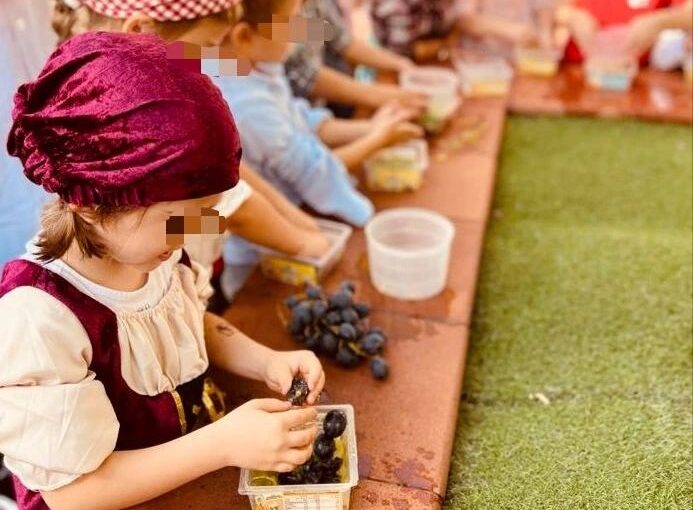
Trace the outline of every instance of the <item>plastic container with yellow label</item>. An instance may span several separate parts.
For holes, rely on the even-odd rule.
[[[289,285],[299,286],[308,283],[316,284],[332,270],[343,254],[347,241],[351,235],[353,229],[346,224],[325,220],[316,220],[321,230],[331,241],[331,246],[327,253],[319,259],[312,259],[288,256],[262,247],[258,248],[260,255],[260,266],[263,273],[267,277]]]
[[[513,70],[504,59],[497,57],[479,57],[459,56],[454,59],[455,67],[460,76],[463,91],[465,96],[470,97],[478,97],[501,96],[507,95],[509,91],[513,76]]]
[[[347,427],[341,438],[336,439],[336,453],[343,461],[340,473],[341,483],[333,484],[303,485],[278,485],[276,473],[261,472],[242,469],[240,474],[239,493],[248,496],[251,510],[349,510],[351,489],[358,484],[359,479],[354,410],[351,405],[316,406],[320,426],[327,412],[335,409],[344,412],[347,417]]]
[[[372,191],[397,192],[413,191],[421,188],[424,173],[429,163],[427,144],[425,140],[413,140],[406,143],[384,149],[376,153],[364,163],[367,188]]]
[[[560,50],[552,50],[539,48],[519,47],[515,47],[515,66],[519,74],[542,77],[549,77],[553,76],[557,73],[561,56]]]

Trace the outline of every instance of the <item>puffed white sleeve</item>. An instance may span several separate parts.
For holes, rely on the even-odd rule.
[[[82,475],[95,471],[114,450],[119,430],[119,423],[103,386],[89,369],[92,355],[91,344],[85,330],[74,314],[63,304],[43,291],[29,287],[18,287],[0,298],[0,433],[0,450],[5,456],[5,465],[30,490],[50,491],[69,484]]]

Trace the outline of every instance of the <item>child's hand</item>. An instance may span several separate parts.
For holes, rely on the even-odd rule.
[[[267,364],[265,375],[265,383],[271,390],[284,395],[289,391],[294,377],[301,375],[307,383],[310,390],[307,400],[308,405],[314,405],[325,384],[325,375],[321,364],[316,355],[309,350],[283,352],[274,351]]]
[[[517,23],[510,25],[505,29],[504,34],[508,40],[517,45],[525,47],[531,47],[539,45],[539,36],[536,30],[534,30],[531,26]]]
[[[211,425],[214,429],[215,438],[214,447],[225,449],[228,453],[225,457],[225,465],[265,471],[288,472],[309,460],[312,454],[312,444],[318,433],[316,421],[318,412],[313,408],[291,409],[291,403],[273,399],[256,399],[246,403]]]
[[[423,129],[409,121],[413,119],[417,116],[416,110],[402,107],[396,103],[391,103],[379,109],[371,119],[372,135],[376,137],[382,147],[393,145],[413,138],[422,137],[424,133]]]
[[[425,94],[402,89],[399,89],[397,93],[392,99],[409,109],[414,113],[413,118],[422,114],[428,107],[429,98]]]
[[[303,247],[297,256],[317,259],[323,256],[330,248],[330,241],[322,232],[306,231],[304,235],[304,242]]]

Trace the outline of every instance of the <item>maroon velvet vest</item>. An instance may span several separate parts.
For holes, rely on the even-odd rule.
[[[116,450],[129,450],[145,448],[173,440],[186,432],[186,424],[195,422],[194,408],[201,398],[206,373],[178,387],[175,392],[167,392],[151,397],[138,394],[129,388],[121,374],[121,356],[118,338],[116,315],[107,307],[81,292],[59,275],[35,263],[23,260],[16,260],[6,264],[0,284],[0,297],[17,287],[28,286],[42,290],[67,306],[83,325],[89,337],[93,351],[92,361],[89,367],[104,386],[120,425]],[[19,510],[50,510],[39,493],[29,490],[14,476],[14,484]],[[184,251],[180,263],[190,266],[189,257]]]

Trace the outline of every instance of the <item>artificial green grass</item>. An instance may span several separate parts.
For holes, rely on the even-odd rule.
[[[629,509],[656,510],[693,508],[693,441],[692,262],[693,152],[691,127],[624,121],[513,117],[508,120],[501,158],[493,216],[487,233],[457,435],[445,508],[451,510]],[[548,398],[548,405],[528,396],[538,393]]]

